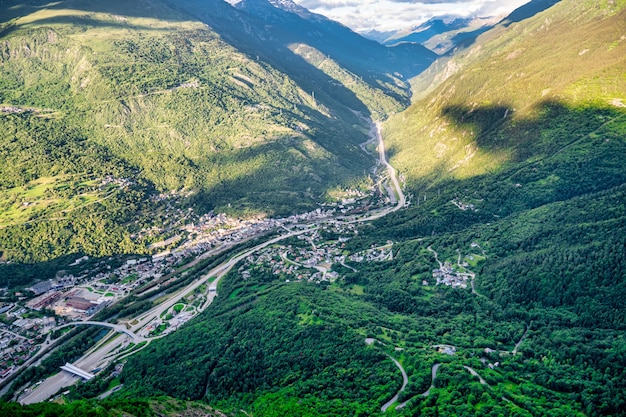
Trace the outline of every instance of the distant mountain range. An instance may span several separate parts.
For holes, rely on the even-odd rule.
[[[404,42],[418,43],[423,45],[437,54],[444,54],[464,41],[477,36],[493,27],[496,23],[502,19],[502,15],[498,17],[460,18],[434,18],[417,26],[394,33],[384,39],[382,43],[386,45],[392,45]]]
[[[421,44],[439,55],[445,54],[454,48],[472,42],[476,37],[490,29],[500,22],[507,23],[519,21],[530,17],[541,11],[547,9],[561,0],[533,0],[518,8],[506,16],[477,16],[466,18],[454,16],[433,18],[419,25],[395,31],[383,32],[374,31],[363,33],[364,36],[377,41],[385,45],[394,45],[405,42]]]
[[[250,23],[256,32],[255,36],[263,40],[264,44],[260,45],[261,49],[279,48],[296,43],[305,44],[336,60],[340,64],[359,75],[369,79],[373,74],[398,73],[407,79],[423,71],[437,56],[421,45],[414,45],[409,49],[405,48],[384,47],[377,43],[366,39],[339,23],[313,13],[289,0],[241,0],[233,3],[235,8],[251,19]],[[219,26],[220,20],[211,21],[210,16],[204,16],[205,20],[210,21],[212,25]]]

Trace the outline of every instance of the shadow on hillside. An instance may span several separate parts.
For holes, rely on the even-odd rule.
[[[506,154],[509,158],[499,166],[492,167],[487,172],[477,165],[475,175],[461,178],[455,175],[456,160],[440,158],[422,178],[414,178],[411,192],[423,204],[425,195],[428,201],[437,201],[439,205],[447,207],[448,219],[438,216],[424,223],[410,225],[410,221],[399,221],[393,217],[411,217],[417,215],[415,208],[393,214],[380,222],[396,223],[395,232],[404,237],[425,236],[445,230],[452,231],[472,223],[488,221],[545,205],[611,189],[626,183],[626,140],[622,133],[626,123],[626,109],[593,103],[573,106],[553,100],[540,102],[527,118],[515,117],[513,110],[506,106],[473,107],[460,105],[450,106],[440,112],[449,121],[451,126],[473,132],[472,141],[482,153]],[[476,203],[478,211],[461,210],[445,202],[455,198]],[[429,155],[416,155],[416,164]],[[394,149],[397,154],[403,151]]]
[[[316,190],[321,193],[327,187],[335,185],[340,172],[347,181],[364,176],[366,154],[359,149],[358,144],[366,140],[366,134],[352,125],[364,125],[363,121],[351,111],[356,111],[366,118],[371,115],[367,106],[354,93],[289,49],[290,44],[299,40],[295,34],[262,40],[258,35],[266,34],[264,23],[239,12],[223,1],[194,2],[190,0],[178,2],[184,14],[197,15],[228,43],[261,62],[266,62],[290,75],[305,93],[314,93],[318,106],[330,109],[329,116],[313,108],[300,109],[311,126],[311,138],[334,156],[328,157],[327,166],[319,164],[318,168],[330,168],[315,174],[323,179]],[[316,180],[311,176],[299,177],[296,173],[297,166],[287,175],[275,168],[280,162],[266,161],[262,168],[247,169],[240,175],[228,177],[198,195],[195,203],[209,209],[222,197],[221,203],[232,201],[246,208],[270,211],[267,205],[274,204],[277,212],[289,206],[291,211],[312,208],[306,203],[314,200],[310,197],[301,200],[304,206],[297,206],[296,197],[308,188],[313,188],[310,183]],[[144,17],[154,17],[149,8],[144,9],[134,4],[119,0],[113,2],[79,1],[69,1],[54,3],[35,2],[27,5],[16,1],[3,6],[12,12],[3,16],[4,20],[22,16],[44,8],[78,10]],[[73,18],[64,16],[48,18],[42,13],[42,20],[28,23],[46,25],[57,23],[95,27],[134,28],[123,23],[100,21],[86,17]],[[256,146],[252,149],[228,151],[231,161],[244,163],[272,151],[277,158],[289,157],[284,147],[278,149],[271,145]],[[187,169],[194,170],[194,161],[181,159],[179,155],[168,154],[163,158],[167,163],[178,167],[183,178]],[[369,83],[382,81],[378,76],[364,73]],[[55,264],[43,262],[40,269],[33,267],[32,271],[44,271]],[[166,20],[176,21],[181,14],[172,13]],[[250,188],[259,186],[265,180],[265,188],[259,191]],[[54,226],[72,225],[75,219]],[[17,25],[8,29],[19,30],[21,26]],[[383,82],[391,82],[392,78],[383,78]],[[355,153],[359,154],[357,158],[349,156]],[[384,90],[390,94],[396,94],[391,90]],[[296,119],[302,116],[290,114]],[[148,3],[139,2],[140,6]],[[373,85],[380,90],[380,85]]]
[[[49,25],[65,25],[73,27],[75,29],[98,28],[128,29],[131,30],[152,31],[159,32],[157,31],[165,32],[167,29],[154,28],[149,26],[137,25],[133,25],[123,22],[105,21],[96,19],[86,16],[56,16],[37,20],[35,24],[40,27],[45,27]],[[0,37],[6,37],[22,28],[22,26],[11,24],[6,27],[5,29],[0,31]]]
[[[298,55],[291,51],[290,47],[300,43],[309,45],[335,61],[342,67],[353,73],[372,88],[379,90],[401,102],[408,104],[407,98],[399,95],[391,89],[384,87],[385,84],[395,84],[395,79],[388,74],[393,71],[388,62],[392,57],[386,55],[382,57],[380,51],[388,52],[386,48],[376,42],[363,39],[343,26],[338,32],[335,27],[327,29],[330,35],[314,24],[294,14],[272,7],[264,15],[237,9],[232,7],[222,8],[216,13],[205,5],[191,0],[186,0],[170,6],[207,24],[231,45],[284,71],[297,81],[305,91],[323,92],[332,100],[345,100],[345,105],[368,116],[369,112],[352,92]],[[366,43],[371,49],[362,47],[361,43]],[[374,54],[371,50],[380,50]],[[350,100],[341,99],[350,96]]]
[[[20,17],[47,10],[77,10],[94,13],[117,14],[135,17],[151,17],[157,12],[157,18],[170,21],[183,21],[172,14],[166,12],[165,7],[160,8],[156,8],[147,1],[142,0],[130,2],[123,0],[110,0],[106,1],[90,0],[68,0],[53,2],[46,0],[34,0],[27,2],[20,0],[5,0],[0,3],[2,7],[0,15],[0,23],[5,23]],[[37,23],[41,21],[35,21],[31,23]]]
[[[80,271],[85,270],[87,265],[95,265],[102,262],[109,263],[114,266],[123,262],[123,260],[113,261],[107,258],[92,259],[82,265],[70,266],[75,260],[83,256],[85,254],[71,254],[55,258],[51,260],[31,263],[21,263],[17,262],[5,264],[0,264],[0,288],[5,288],[14,289],[14,288],[50,279],[54,279],[56,275],[72,274],[79,275]],[[107,270],[104,265],[101,270]],[[13,302],[18,300],[9,300]]]
[[[548,157],[590,135],[605,124],[623,117],[623,113],[618,108],[607,105],[588,104],[573,106],[554,100],[545,100],[535,105],[529,113],[537,116],[521,118],[517,116],[515,110],[509,106],[501,105],[483,106],[478,108],[462,105],[453,105],[443,108],[440,114],[451,122],[452,126],[471,128],[474,133],[475,142],[482,151],[508,150],[513,151],[511,163],[522,162],[531,158],[535,161],[539,158]]]
[[[264,144],[231,150],[226,153],[209,156],[203,161],[195,162],[203,167],[216,166],[230,166],[232,171],[238,168],[242,168],[238,175],[233,176],[228,173],[217,184],[204,188],[192,198],[193,202],[208,211],[215,208],[216,201],[223,208],[226,203],[236,212],[261,211],[273,216],[287,216],[295,212],[311,211],[317,208],[316,200],[324,195],[329,187],[339,185],[337,178],[343,178],[346,182],[357,181],[361,177],[371,161],[358,147],[347,142],[341,142],[339,146],[328,143],[334,138],[319,137],[317,143],[323,148],[333,149],[333,156],[314,156],[307,154],[307,148],[298,138],[284,137]],[[263,161],[262,165],[254,168],[248,167],[250,161]],[[341,158],[340,163],[335,158]]]
[[[315,104],[311,106],[303,105],[292,111],[282,109],[283,114],[294,120],[304,119],[311,128],[310,135],[320,146],[332,154],[338,156],[335,162],[339,168],[351,169],[356,167],[360,176],[363,172],[363,160],[366,156],[357,145],[366,140],[366,136],[356,126],[364,123],[353,111],[360,113],[364,117],[370,117],[370,111],[357,95],[289,49],[290,39],[269,39],[261,40],[266,26],[255,19],[240,12],[221,0],[202,2],[183,0],[167,6],[172,14],[165,19],[174,21],[182,16],[194,16],[201,21],[205,22],[228,43],[257,61],[266,62],[288,74],[298,85],[302,91],[314,97]],[[57,3],[16,7],[19,3],[13,2],[15,7],[7,6],[16,15],[24,15],[42,8],[77,10],[134,16],[139,17],[156,15],[162,18],[164,6],[156,11],[119,1],[109,3],[81,1],[69,1]],[[68,24],[90,27],[109,27],[142,30],[147,28],[128,25],[124,22],[104,21],[87,17],[62,16],[47,18],[43,14],[42,20],[29,23],[29,25]],[[239,160],[250,153],[232,152],[230,156],[235,160]],[[361,154],[358,158],[351,157],[355,153]],[[171,7],[176,7],[179,11],[172,11]],[[10,30],[17,30],[20,26],[15,26]],[[251,177],[256,173],[251,172],[247,175]],[[353,160],[360,160],[355,165]]]
[[[464,49],[468,48],[475,43],[478,37],[482,34],[493,28],[492,26],[487,26],[468,32],[461,32],[452,37],[450,40],[454,46],[443,54],[443,56],[453,56],[457,53],[459,49]]]
[[[136,17],[150,17],[173,22],[183,22],[186,15],[207,24],[222,37],[222,39],[237,49],[248,54],[254,59],[265,61],[289,74],[305,92],[314,94],[319,102],[333,108],[335,102],[369,117],[370,113],[366,105],[362,103],[354,93],[288,49],[291,44],[301,41],[297,33],[282,33],[274,28],[268,28],[264,22],[256,17],[241,12],[222,0],[212,0],[201,2],[190,0],[180,0],[157,9],[148,5],[134,5],[120,0],[110,2],[70,1],[54,3],[41,2],[37,5],[25,5],[19,2],[12,2],[4,7],[11,12],[6,14],[5,18],[25,16],[41,9],[74,10],[85,12],[111,14],[111,19],[106,21],[97,19],[89,15],[83,16],[66,15],[50,17],[42,15],[41,19],[27,22],[29,26],[42,26],[56,24],[64,24],[87,27],[158,31],[164,31],[147,26],[140,26],[114,20],[117,15]],[[367,71],[361,71],[360,75],[369,83],[372,88],[378,89],[403,102],[407,102],[407,97],[398,96],[395,92],[380,85],[381,77],[387,77],[382,72],[374,75]],[[274,9],[284,19],[288,18],[301,24],[312,25],[293,14]],[[5,36],[20,29],[21,25],[9,24],[1,35]],[[393,83],[392,79],[383,78],[384,83]]]
[[[581,323],[595,327],[601,320],[618,328],[623,328],[622,298],[624,283],[624,241],[626,177],[626,108],[595,102],[573,105],[554,100],[541,102],[526,117],[515,117],[506,106],[450,106],[439,113],[449,121],[447,138],[438,139],[450,145],[453,128],[472,130],[473,141],[482,152],[507,151],[511,158],[488,172],[478,170],[474,176],[460,178],[450,169],[457,161],[440,159],[422,178],[414,178],[407,193],[412,195],[410,208],[380,219],[372,230],[388,239],[401,240],[425,239],[422,248],[436,240],[443,251],[451,253],[455,250],[473,251],[474,242],[479,242],[489,258],[478,270],[477,291],[504,304],[541,305],[545,307],[568,306],[579,315]],[[415,155],[415,164],[428,155]],[[599,300],[593,306],[591,299]],[[593,307],[597,313],[588,313]]]

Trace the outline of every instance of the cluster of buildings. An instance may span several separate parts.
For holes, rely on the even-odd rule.
[[[93,262],[87,255],[77,258],[70,266],[84,266],[78,276],[61,273],[53,280],[43,281],[15,294],[20,301],[14,304],[0,305],[0,382],[39,350],[47,334],[55,327],[67,321],[87,319],[113,302],[127,296],[131,290],[144,287],[173,271],[175,266],[212,248],[235,243],[279,229],[296,230],[318,223],[320,228],[340,236],[336,242],[321,244],[326,240],[313,231],[310,236],[298,235],[299,240],[308,241],[306,247],[279,246],[269,247],[255,256],[250,256],[240,271],[244,277],[249,276],[255,266],[264,265],[284,280],[333,281],[340,275],[331,269],[335,263],[357,271],[346,264],[345,243],[355,232],[355,226],[350,224],[320,225],[339,213],[357,213],[365,193],[355,191],[340,202],[305,213],[279,219],[258,217],[243,219],[232,218],[222,214],[208,213],[189,222],[193,212],[173,208],[165,214],[171,226],[143,232],[176,235],[169,241],[164,241],[166,250],[154,255],[129,259],[119,266],[113,268],[113,258]],[[151,331],[167,332],[175,329],[194,315],[185,310],[155,322]],[[349,259],[355,262],[388,260],[393,256],[390,247],[372,249]],[[123,188],[132,184],[131,180],[107,176],[97,186],[102,187],[113,185]],[[158,197],[164,200],[175,197],[170,194]],[[45,316],[52,310],[55,317]]]
[[[34,310],[39,311],[49,306],[57,301],[61,297],[63,293],[59,291],[54,291],[45,293],[30,300],[26,303],[27,307]]]
[[[469,274],[459,272],[454,269],[450,263],[446,261],[439,269],[433,269],[433,276],[436,280],[436,285],[441,285],[439,284],[450,286],[454,288],[467,288],[467,281],[470,276]]]
[[[303,264],[298,263],[289,259],[287,254],[291,247],[279,246],[267,248],[260,252],[258,256],[252,256],[247,257],[244,264],[239,268],[239,272],[244,279],[248,279],[259,269],[266,269],[270,271],[272,275],[276,276],[286,282],[297,282],[306,281],[318,283],[322,281],[333,281],[338,277],[338,273],[331,270],[332,266],[327,263],[323,266],[317,263],[314,255]]]
[[[62,274],[53,280],[42,281],[32,285],[31,287],[27,288],[30,291],[36,296],[47,293],[52,290],[56,291],[74,287],[79,280],[72,275]]]
[[[118,178],[111,175],[106,175],[99,184],[100,188],[103,188],[110,185],[115,185],[123,189],[134,184],[134,183],[131,179],[125,178]]]
[[[276,245],[268,247],[256,254],[248,256],[238,271],[244,279],[249,279],[259,269],[269,270],[273,274],[288,282],[298,282],[305,281],[318,283],[324,281],[334,282],[340,274],[332,269],[338,264],[357,273],[355,267],[345,264],[348,260],[356,263],[367,262],[380,262],[393,259],[392,243],[388,242],[386,246],[376,247],[348,256],[345,250],[345,243],[355,232],[353,225],[348,224],[343,228],[336,225],[335,227],[323,226],[324,229],[340,234],[337,240],[329,242],[325,242],[318,229],[313,229],[309,233],[296,236],[304,244],[290,245]]]
[[[227,244],[235,244],[249,238],[262,235],[270,231],[289,226],[309,222],[309,223],[330,218],[335,214],[336,210],[324,210],[320,208],[313,211],[278,219],[264,218],[260,216],[242,219],[229,217],[225,214],[215,214],[211,212],[200,217],[195,221],[184,226],[180,230],[186,233],[187,237],[172,253],[182,252],[186,256],[198,255],[212,248]]]
[[[358,214],[365,213],[375,205],[383,205],[389,203],[389,198],[384,195],[384,193],[378,192],[373,186],[367,193],[359,190],[346,190],[341,200],[332,203],[322,204],[323,207],[331,207],[334,212],[338,212],[345,215],[350,214]],[[378,198],[370,198],[375,195]]]
[[[330,245],[320,245],[309,248],[294,248],[291,246],[286,247],[285,255],[297,263],[307,267],[314,268],[321,264],[330,266],[335,262],[345,261],[345,257],[341,254],[341,248],[345,247],[345,243],[340,246],[332,244]],[[298,236],[298,238],[305,239],[301,236]]]
[[[452,356],[456,355],[457,348],[454,346],[445,344],[441,344],[439,345],[433,345],[432,348],[437,349],[435,350],[439,353],[446,354]]]
[[[378,262],[389,261],[393,260],[393,242],[387,240],[387,245],[379,247],[373,244],[370,249],[353,254],[349,256],[349,260],[359,263],[362,262]]]
[[[80,319],[94,314],[115,299],[125,295],[126,286],[117,286],[105,282],[118,270],[107,273],[99,273],[94,277],[89,277],[88,273],[81,277],[75,277],[71,275],[64,275],[53,280],[46,280],[33,285],[27,289],[35,296],[24,303],[24,307],[37,312],[48,310],[54,310],[55,314],[73,319]]]
[[[227,244],[235,244],[251,237],[255,237],[280,228],[329,219],[338,214],[357,214],[367,211],[371,206],[369,198],[375,190],[374,187],[366,192],[359,190],[345,190],[342,194],[342,200],[334,203],[326,204],[320,204],[320,208],[309,212],[276,219],[259,216],[244,218],[238,218],[230,217],[223,213],[219,214],[212,212],[199,216],[193,213],[193,209],[182,210],[173,204],[175,200],[191,195],[191,191],[182,190],[165,193],[153,197],[153,201],[167,203],[164,212],[160,214],[161,225],[147,228],[132,236],[133,239],[141,239],[152,236],[165,235],[170,237],[150,245],[150,249],[163,249],[159,256],[166,256],[180,254],[183,258],[201,254],[215,247]]]
[[[32,112],[36,110],[33,108],[23,108],[15,106],[0,106],[0,112],[3,113],[14,113],[12,114],[27,112]]]
[[[0,381],[13,373],[18,366],[25,362],[35,353],[39,350],[39,346],[35,342],[31,340],[14,337],[6,333],[2,333],[0,336]]]
[[[54,303],[52,307],[56,315],[68,317],[74,319],[80,319],[93,315],[111,303],[115,296],[115,293],[104,293],[98,290],[94,290],[90,287],[86,288],[79,287],[62,294],[62,299]]]
[[[4,314],[2,322],[0,322],[0,382],[5,378],[9,376],[21,365],[30,359],[39,349],[41,344],[44,340],[43,335],[50,331],[57,324],[55,318],[47,316],[27,318],[28,309],[17,304],[8,304],[1,307],[0,310]]]

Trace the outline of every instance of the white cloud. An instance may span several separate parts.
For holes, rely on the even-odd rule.
[[[388,0],[293,0],[298,4],[309,9],[313,12],[321,14],[338,21],[358,32],[374,29],[381,31],[402,29],[422,22],[437,16],[493,16],[507,14],[530,0]]]

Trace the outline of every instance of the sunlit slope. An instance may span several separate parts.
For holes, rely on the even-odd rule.
[[[426,186],[447,179],[468,179],[479,175],[499,173],[523,163],[550,156],[577,138],[586,143],[593,140],[593,131],[605,123],[622,124],[626,97],[626,15],[623,5],[602,6],[601,2],[579,2],[563,1],[526,21],[499,28],[482,36],[457,63],[462,69],[407,111],[391,119],[386,125],[387,140],[392,150],[392,162],[407,174],[412,184]],[[620,139],[604,146],[620,146]]]
[[[6,105],[51,109],[59,123],[75,126],[97,142],[139,169],[161,190],[189,187],[213,188],[228,181],[237,181],[275,164],[273,179],[285,179],[296,163],[311,172],[322,166],[342,176],[347,174],[345,166],[328,162],[338,156],[345,156],[354,149],[349,143],[358,139],[359,132],[349,130],[342,140],[329,139],[339,124],[330,120],[330,111],[297,86],[289,77],[236,51],[203,24],[162,6],[154,13],[147,5],[125,17],[123,4],[114,10],[91,12],[82,1],[79,9],[43,9],[13,21],[4,34],[2,102]],[[293,157],[276,159],[273,150]],[[309,132],[323,124],[322,132]],[[306,147],[304,143],[312,138],[315,142]],[[143,12],[149,16],[132,16]]]

